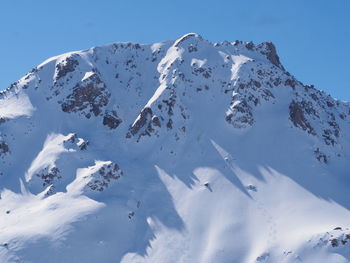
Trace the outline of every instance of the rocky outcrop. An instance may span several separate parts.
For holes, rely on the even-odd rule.
[[[347,246],[348,247],[350,243],[350,231],[348,228],[344,228],[340,226],[336,227],[332,230],[324,234],[319,236],[318,239],[317,246],[321,247],[336,248],[343,247]]]
[[[246,101],[236,101],[231,105],[229,109],[226,113],[226,118],[225,118],[227,122],[233,125],[233,127],[234,127],[239,129],[246,128],[253,125],[254,121],[252,110],[252,109]]]
[[[42,180],[42,186],[45,187],[46,187],[53,184],[63,177],[60,174],[60,170],[56,167],[50,167],[52,168],[47,168],[43,169],[40,173],[35,174],[36,176]]]
[[[79,63],[76,57],[79,55],[73,55],[75,56],[71,56],[64,58],[66,59],[56,64],[56,76],[55,80],[57,81],[66,76],[68,73],[73,72],[74,72],[75,68],[79,65]]]
[[[0,141],[0,157],[2,157],[10,152],[9,146],[7,145],[5,141]]]
[[[106,164],[100,168],[97,172],[92,175],[92,179],[90,181],[87,185],[91,190],[100,192],[105,190],[109,185],[113,181],[118,180],[122,175],[123,177],[123,172],[119,167],[117,164],[111,162],[108,164]]]
[[[144,135],[150,135],[150,134],[153,130],[151,123],[152,119],[153,112],[151,108],[149,107],[145,107],[140,113],[137,119],[131,127],[130,126],[129,132],[127,136],[129,139],[132,135],[133,136],[140,132],[141,129],[144,128],[142,132],[141,131],[141,136]]]
[[[327,157],[327,155],[322,152],[321,151],[319,148],[316,148],[316,150],[314,150],[314,153],[316,158],[319,162],[327,164],[328,162],[329,157]]]
[[[84,138],[79,138],[77,134],[75,133],[74,133],[68,138],[70,139],[65,140],[64,143],[66,149],[79,149],[83,151],[83,150],[87,150],[88,147],[90,143],[89,142],[89,141],[82,139]]]
[[[297,127],[298,127],[307,132],[310,134],[314,135],[316,134],[314,129],[310,124],[306,118],[304,113],[305,109],[305,104],[298,102],[297,102],[293,100],[289,106],[289,111],[290,119],[296,128]]]
[[[87,118],[91,118],[91,116],[99,116],[103,109],[109,102],[110,93],[105,85],[96,73],[86,82],[80,83],[73,87],[72,93],[67,96],[61,103],[62,111],[69,113],[74,112],[79,113],[83,115]]]
[[[267,59],[274,65],[284,70],[284,69],[281,63],[275,47],[273,43],[271,42],[266,42],[261,45],[264,46],[265,46],[265,50],[261,51],[262,54],[266,55]]]
[[[118,116],[116,111],[114,110],[110,111],[106,111],[103,117],[103,124],[111,129],[116,129],[122,122],[122,121]]]

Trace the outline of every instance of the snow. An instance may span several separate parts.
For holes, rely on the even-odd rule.
[[[174,41],[145,45],[118,43],[65,54],[48,60],[19,81],[15,87],[0,94],[0,231],[0,262],[33,262],[37,263],[82,262],[88,263],[103,262],[141,263],[152,262],[238,262],[243,263],[350,262],[348,241],[350,214],[349,179],[350,129],[349,104],[334,100],[326,94],[299,82],[281,68],[273,65],[258,46],[248,49],[245,42],[227,42],[212,44],[196,34],[187,34]],[[58,70],[65,65],[68,56],[75,66],[58,75]],[[290,105],[293,101],[299,104],[294,121],[300,126],[293,124]],[[152,115],[142,119],[140,112],[148,106]],[[111,129],[106,123],[113,123],[116,114],[119,126]],[[88,187],[94,183],[102,183],[103,189],[98,190]],[[302,128],[306,121],[313,130],[313,134]],[[130,136],[130,128],[136,125],[139,130]],[[54,168],[59,171],[56,177],[48,172]],[[123,176],[114,176],[113,172],[123,172]]]
[[[160,50],[160,48],[165,44],[163,43],[156,43],[151,45],[151,50],[152,52],[156,52],[156,51]]]
[[[18,194],[6,189],[1,191],[0,210],[1,215],[0,220],[0,226],[1,232],[0,243],[2,247],[0,254],[0,262],[16,262],[22,258],[15,254],[29,244],[32,244],[43,238],[47,238],[53,242],[64,242],[65,237],[72,231],[72,223],[80,220],[86,216],[95,212],[104,205],[83,196],[73,196],[69,193],[59,193],[44,199],[42,195],[34,195],[30,193]]]
[[[91,72],[86,72],[83,78],[82,77],[82,81],[83,81],[91,77],[94,73],[95,72],[93,72],[89,71]]]
[[[27,117],[31,116],[33,112],[35,109],[27,95],[23,92],[18,92],[20,93],[10,94],[2,98],[0,96],[0,118],[7,118],[11,119],[22,116],[27,116]]]
[[[35,173],[46,168],[50,169],[54,167],[56,161],[61,153],[75,150],[71,149],[66,149],[63,144],[65,140],[67,140],[74,134],[70,134],[66,136],[59,134],[50,134],[45,141],[43,148],[38,155],[33,161],[26,174],[25,175],[26,182],[30,181]]]
[[[111,164],[111,162],[109,161],[95,161],[95,165],[85,168],[81,168],[77,170],[76,178],[73,182],[68,185],[67,186],[67,192],[72,195],[76,195],[78,196],[83,193],[86,186],[93,178],[92,179],[92,174],[96,173],[99,169],[105,165]]]
[[[251,61],[251,59],[245,56],[241,55],[237,56],[232,56],[232,59],[234,62],[231,69],[232,75],[231,80],[234,80],[238,78],[239,76],[239,70],[242,65],[243,64],[249,61]]]

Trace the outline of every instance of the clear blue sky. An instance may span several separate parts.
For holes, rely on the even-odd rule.
[[[79,50],[112,42],[125,41],[148,43],[176,38],[185,33],[196,32],[212,42],[225,40],[232,41],[236,39],[255,42],[270,41],[274,42],[285,68],[306,84],[312,84],[339,99],[350,101],[350,44],[350,0],[251,0],[247,1],[225,0],[180,0],[176,1],[158,0],[62,0],[58,1],[48,0],[0,0],[0,90],[5,88],[28,72],[29,70],[49,57],[73,50]]]

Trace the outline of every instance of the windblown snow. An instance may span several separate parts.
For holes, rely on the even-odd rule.
[[[32,112],[35,110],[28,97],[22,92],[18,92],[20,93],[12,93],[5,96],[0,100],[0,118],[7,118],[12,119],[21,116],[31,116]]]
[[[350,104],[335,99],[311,85],[302,84],[282,66],[274,45],[269,42],[258,44],[240,41],[212,43],[191,32],[175,40],[151,44],[118,43],[65,54],[48,59],[0,94],[0,262],[9,263],[74,262],[97,263],[197,262],[202,263],[291,263],[296,262],[319,263],[350,263],[350,198],[348,191],[350,184],[348,159],[350,154]]]

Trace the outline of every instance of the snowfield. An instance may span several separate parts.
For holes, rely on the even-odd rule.
[[[212,43],[191,32],[175,40],[152,44],[117,43],[65,54],[48,59],[0,94],[0,262],[13,263],[69,262],[74,263],[165,263],[263,263],[343,263],[350,262],[350,165],[350,103],[336,100],[312,86],[301,83],[283,67],[272,43],[230,42]]]

